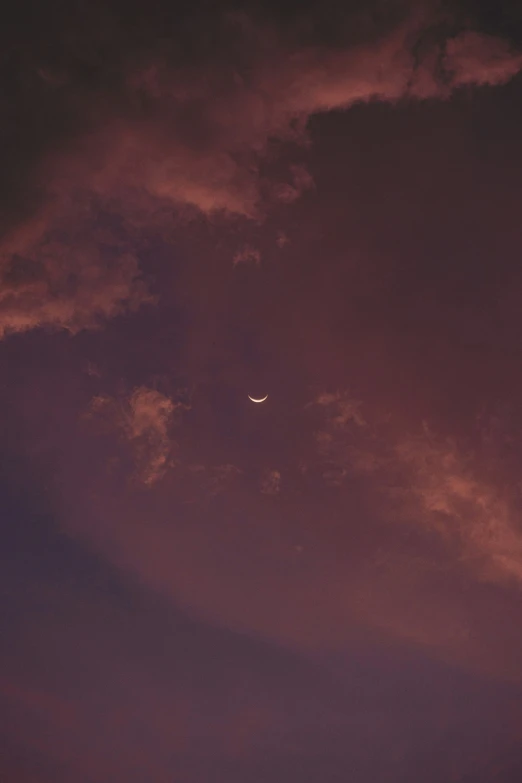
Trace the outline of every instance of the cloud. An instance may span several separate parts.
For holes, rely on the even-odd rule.
[[[244,247],[236,252],[233,258],[233,265],[236,266],[239,264],[250,264],[259,265],[261,262],[261,254],[259,250],[249,245],[245,245]]]
[[[519,527],[516,506],[517,497],[508,488],[499,489],[491,481],[481,478],[473,454],[464,454],[454,441],[425,436],[400,440],[393,449],[399,466],[406,470],[407,486],[401,490],[408,513],[414,519],[418,515],[419,521],[453,544],[463,562],[486,578],[495,581],[509,579],[522,580],[522,532]]]
[[[352,401],[349,395],[325,393],[317,397],[317,404],[325,409],[324,427],[316,433],[324,481],[339,486],[351,478],[370,478],[372,490],[384,500],[384,511],[393,503],[395,520],[437,534],[452,552],[452,556],[481,579],[501,583],[507,580],[522,581],[522,533],[518,524],[517,505],[521,499],[519,483],[497,485],[482,463],[479,452],[467,451],[455,441],[437,435],[425,425],[420,432],[403,433],[394,428],[391,417],[367,419],[361,415],[362,403]],[[490,445],[490,426],[486,431]]]
[[[179,465],[183,486],[183,492],[187,497],[181,502],[191,504],[195,503],[204,504],[216,497],[237,488],[237,482],[242,473],[241,469],[230,463],[216,465],[194,464]]]
[[[426,429],[407,428],[393,416],[379,416],[371,405],[343,392],[320,394],[299,420],[299,438],[284,428],[281,442],[294,439],[296,447],[288,454],[269,449],[286,462],[274,469],[267,451],[249,462],[243,450],[231,449],[202,421],[195,438],[192,428],[202,412],[176,429],[176,397],[158,394],[146,386],[125,395],[95,399],[87,426],[57,432],[58,478],[52,489],[61,524],[72,535],[86,539],[119,568],[127,569],[177,603],[218,623],[305,649],[347,651],[355,635],[377,635],[387,645],[394,638],[425,647],[439,656],[520,680],[522,640],[516,622],[519,579],[516,570],[520,555],[515,503],[508,492],[481,473],[477,456]],[[277,491],[278,475],[285,480],[284,490],[261,501],[260,490]],[[331,440],[318,446],[313,434],[326,432]],[[122,463],[111,470],[111,455],[117,454]],[[304,476],[299,469],[304,458],[308,468]]]
[[[455,87],[471,84],[476,85],[499,85],[507,82],[520,72],[522,65],[522,55],[511,51],[508,43],[495,37],[483,35],[473,31],[466,31],[460,35],[447,41],[443,61],[444,69],[450,76],[451,84]]]
[[[361,409],[362,405],[361,401],[354,399],[348,392],[324,392],[317,397],[316,404],[324,407],[328,409],[328,419],[330,426],[336,429],[344,428],[347,424],[352,423],[360,427],[364,427],[366,423],[361,413]]]
[[[257,27],[244,18],[232,28],[233,51],[238,61],[231,67],[216,66],[211,73],[197,66],[179,70],[156,63],[133,75],[128,83],[132,92],[147,95],[165,128],[151,128],[147,122],[120,147],[122,155],[112,164],[122,172],[127,168],[136,171],[150,194],[192,204],[204,212],[222,210],[254,217],[267,199],[291,203],[314,184],[304,165],[290,165],[287,181],[270,184],[261,174],[261,165],[272,140],[306,142],[306,125],[311,116],[373,100],[394,102],[402,98],[443,98],[460,86],[504,83],[518,73],[522,64],[522,55],[512,52],[504,41],[477,33],[463,32],[447,40],[435,40],[420,53],[415,48],[416,41],[424,35],[426,24],[410,18],[376,41],[339,49],[300,45],[269,29]],[[187,116],[190,120],[191,134],[186,131]]]
[[[260,486],[260,491],[264,494],[271,495],[275,495],[279,493],[281,484],[281,474],[279,470],[273,469],[265,471],[265,472],[261,479]]]
[[[214,21],[214,44],[208,52],[204,31],[191,32],[191,57],[173,56],[178,49],[173,31],[163,31],[171,46],[159,47],[157,34],[146,28],[142,45],[108,15],[97,20],[95,11],[70,35],[57,42],[54,55],[45,50],[23,65],[26,89],[9,106],[4,123],[15,153],[6,163],[0,243],[0,336],[44,326],[75,332],[97,326],[120,312],[135,309],[150,299],[141,281],[137,252],[140,231],[153,231],[164,240],[172,231],[172,210],[189,207],[207,215],[216,213],[260,219],[277,202],[291,203],[314,184],[305,166],[280,156],[276,175],[273,165],[279,145],[308,144],[307,125],[312,116],[370,101],[394,102],[401,99],[444,98],[460,86],[503,84],[521,70],[522,58],[501,39],[466,30],[445,38],[432,32],[436,27],[425,14],[411,15],[375,38],[333,46],[311,42],[237,13]],[[19,139],[21,106],[28,138]],[[39,129],[43,106],[49,115],[44,130]],[[98,50],[111,52],[108,59],[99,58]],[[240,251],[236,263],[247,260]],[[247,258],[257,261],[255,249]]]
[[[113,231],[101,229],[97,222],[99,215],[91,204],[63,204],[54,216],[42,215],[19,229],[6,239],[0,249],[0,337],[38,327],[62,329],[74,334],[84,329],[99,327],[105,320],[128,310],[133,310],[153,300],[140,277],[138,260],[130,244]]]
[[[289,242],[290,241],[288,236],[285,231],[280,230],[277,234],[276,241],[276,245],[281,249],[285,247]]]
[[[208,470],[207,485],[206,485],[211,496],[215,496],[229,490],[234,481],[242,472],[238,467],[232,464],[224,464],[213,466]]]
[[[163,478],[167,470],[174,446],[170,433],[175,411],[188,408],[182,403],[176,403],[156,390],[142,386],[135,389],[128,398],[118,400],[107,395],[99,395],[92,400],[89,411],[89,416],[94,418],[103,416],[109,424],[115,426],[131,446],[137,477],[143,484],[150,487]]]
[[[300,198],[305,191],[313,188],[314,184],[312,176],[303,165],[298,166],[291,166],[289,170],[290,176],[290,182],[279,183],[274,186],[273,195],[276,201],[289,204]]]
[[[341,486],[354,472],[354,466],[357,461],[358,469],[362,467],[361,456],[366,450],[358,445],[362,437],[362,443],[366,444],[367,433],[359,435],[357,430],[367,427],[367,423],[361,412],[362,402],[352,397],[350,392],[326,392],[319,394],[315,401],[307,405],[306,409],[322,409],[322,421],[315,433],[315,440],[321,460],[321,474],[326,483],[332,486]]]

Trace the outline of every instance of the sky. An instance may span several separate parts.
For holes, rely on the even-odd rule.
[[[412,2],[393,0],[257,3],[84,2],[35,4],[22,0],[2,27],[0,161],[0,779],[9,783],[441,783],[514,783],[522,778],[522,292],[520,211],[522,156],[522,11],[517,2]]]

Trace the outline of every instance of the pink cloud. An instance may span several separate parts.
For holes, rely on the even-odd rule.
[[[88,416],[95,419],[102,417],[109,425],[116,427],[130,445],[136,466],[136,473],[139,480],[147,486],[152,486],[166,474],[169,465],[173,465],[173,453],[175,445],[170,433],[171,428],[174,423],[174,414],[177,409],[186,409],[186,405],[175,402],[158,391],[142,386],[134,390],[128,398],[119,400],[103,395],[94,398],[89,409]]]
[[[73,334],[83,329],[99,327],[105,320],[128,310],[134,310],[152,299],[140,277],[138,260],[129,243],[109,231],[100,229],[96,222],[97,214],[89,203],[63,201],[53,209],[44,209],[34,219],[23,225],[5,239],[0,251],[0,336],[40,327],[66,330]]]
[[[481,474],[479,455],[465,450],[456,442],[438,436],[427,428],[415,433],[398,432],[393,425],[393,419],[367,421],[362,415],[362,403],[353,401],[349,395],[324,393],[315,402],[324,409],[324,425],[316,434],[319,452],[326,465],[323,476],[327,482],[341,484],[355,477],[372,477],[380,496],[388,503],[393,499],[396,521],[434,532],[452,547],[453,556],[481,580],[501,583],[522,581],[522,535],[518,529],[516,503],[520,490],[517,485],[500,488]]]
[[[0,242],[0,274],[4,283],[0,306],[0,335],[45,326],[75,332],[98,325],[117,314],[151,300],[139,278],[139,264],[135,254],[136,236],[146,226],[164,235],[172,230],[172,210],[188,206],[208,215],[213,213],[258,218],[277,202],[291,203],[314,184],[305,166],[292,164],[284,177],[266,174],[266,162],[274,142],[306,145],[309,117],[326,112],[345,110],[360,102],[445,97],[463,85],[501,85],[521,70],[522,54],[512,52],[504,40],[466,30],[446,40],[434,39],[415,53],[415,45],[431,22],[422,14],[408,18],[372,41],[335,48],[306,44],[240,16],[225,21],[210,62],[201,54],[184,64],[144,53],[131,58],[123,49],[119,54],[123,80],[110,95],[102,86],[77,94],[73,74],[64,74],[58,83],[39,76],[42,90],[58,90],[55,100],[77,130],[65,144],[51,144],[49,153],[43,152],[28,180],[44,194],[41,207]],[[116,214],[127,235],[106,240],[98,224],[96,210]],[[41,63],[36,70],[41,74],[52,73],[53,67]]]
[[[447,41],[443,61],[444,66],[450,77],[452,85],[456,87],[463,85],[497,85],[506,83],[519,73],[522,67],[522,54],[511,51],[509,45],[501,39],[471,31],[466,31],[460,35]]]
[[[233,265],[236,266],[239,264],[250,264],[259,265],[261,262],[261,254],[259,250],[249,245],[245,245],[235,253],[233,260]]]

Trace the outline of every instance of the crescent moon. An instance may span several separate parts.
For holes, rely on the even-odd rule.
[[[265,397],[257,399],[258,398],[254,398],[249,395],[248,396],[248,397],[252,402],[257,403],[261,403],[265,401],[267,399],[268,395],[268,393]]]

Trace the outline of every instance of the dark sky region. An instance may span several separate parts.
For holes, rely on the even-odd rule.
[[[6,14],[0,33],[0,336],[0,780],[9,783],[510,783],[522,780],[522,11],[517,2],[324,2],[256,4],[80,2],[22,2]]]

